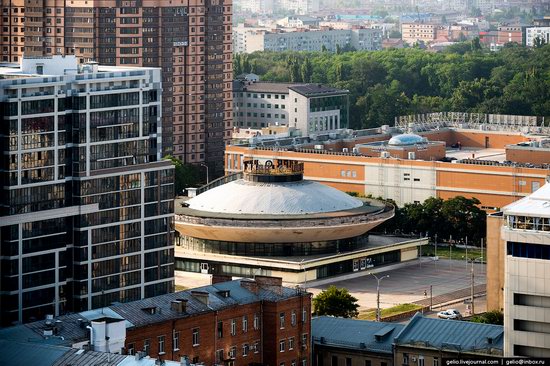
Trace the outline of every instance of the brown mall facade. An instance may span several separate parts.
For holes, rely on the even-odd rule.
[[[171,154],[188,164],[207,163],[211,173],[222,175],[225,143],[231,138],[232,88],[232,0],[0,0],[2,7],[0,21],[0,62],[19,62],[24,52],[25,57],[75,54],[82,62],[91,60],[103,65],[161,67],[163,88],[163,154]]]

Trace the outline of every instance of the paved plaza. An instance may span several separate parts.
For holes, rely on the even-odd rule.
[[[404,303],[410,303],[429,298],[430,294],[430,285],[432,285],[434,298],[449,301],[453,298],[446,299],[443,295],[470,288],[471,280],[471,264],[466,265],[464,261],[439,260],[435,261],[423,259],[421,263],[417,261],[399,268],[377,273],[378,276],[391,275],[381,281],[381,294],[380,307],[385,308]],[[361,309],[376,308],[376,288],[377,282],[374,278],[366,273],[362,276],[317,286],[313,283],[308,285],[308,290],[315,295],[331,285],[347,288],[353,296],[357,297]],[[485,264],[474,264],[474,274],[476,290],[486,283]],[[424,291],[428,294],[425,298]],[[469,291],[464,291],[469,295]]]

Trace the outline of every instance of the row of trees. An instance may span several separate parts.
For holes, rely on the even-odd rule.
[[[409,234],[418,235],[427,235],[431,237],[437,236],[441,241],[451,237],[456,240],[464,240],[467,236],[469,243],[476,245],[480,245],[481,241],[486,235],[486,213],[478,207],[480,201],[475,198],[467,198],[460,196],[445,200],[433,197],[429,198],[422,203],[410,203],[406,204],[402,207],[397,207],[393,201],[386,199],[396,207],[395,217],[376,228],[376,230],[391,233]]]
[[[456,44],[440,54],[413,48],[396,50],[343,52],[339,54],[324,52],[258,52],[247,55],[235,55],[234,70],[236,75],[245,72],[255,72],[265,81],[322,83],[350,91],[350,128],[369,128],[392,123],[395,116],[440,111],[452,111],[550,116],[550,45],[545,45],[532,49],[510,44],[498,53],[482,50],[478,40]]]

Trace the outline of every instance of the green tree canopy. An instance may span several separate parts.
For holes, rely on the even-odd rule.
[[[471,319],[472,322],[499,325],[503,325],[504,321],[504,316],[502,312],[497,310],[492,310],[494,311],[489,311],[483,314],[474,316]]]
[[[334,286],[331,286],[313,298],[314,313],[318,315],[327,315],[348,318],[352,318],[358,315],[358,310],[359,305],[357,303],[358,299],[352,296],[346,288],[338,288]]]
[[[201,175],[199,170],[196,166],[188,164],[184,164],[178,159],[172,156],[168,155],[164,159],[169,160],[174,164],[175,168],[175,194],[179,195],[183,194],[184,189],[188,187],[194,187],[199,183],[201,179]]]

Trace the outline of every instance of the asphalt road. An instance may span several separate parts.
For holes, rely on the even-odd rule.
[[[471,284],[471,264],[467,264],[463,261],[440,260],[418,262],[404,267],[377,274],[379,276],[389,275],[391,277],[382,279],[380,289],[381,296],[380,307],[385,308],[404,303],[410,303],[425,299],[430,296],[430,285],[432,285],[432,293],[434,297],[439,296],[444,299],[443,295],[469,288]],[[361,309],[376,308],[376,290],[377,282],[374,277],[366,274],[363,276],[314,287],[308,287],[308,291],[316,294],[331,285],[347,288],[358,300]],[[478,285],[486,283],[486,272],[484,264],[474,264],[474,284]]]

